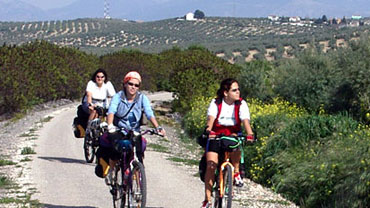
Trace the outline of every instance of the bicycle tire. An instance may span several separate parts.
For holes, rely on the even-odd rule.
[[[143,164],[137,161],[133,161],[133,167],[130,176],[128,192],[128,207],[131,208],[136,207],[145,208],[146,205],[147,189],[145,170]]]
[[[125,187],[123,183],[123,177],[124,179],[122,168],[120,168],[116,167],[116,178],[114,179],[114,183],[112,186],[111,195],[112,193],[113,203],[113,207],[116,208],[123,208],[125,207],[126,199],[126,192]]]
[[[232,193],[233,183],[232,178],[233,180],[232,173],[232,168],[230,165],[226,165],[224,170],[223,171],[223,184],[224,182],[223,189],[224,189],[223,192],[224,193],[222,197],[218,200],[219,206],[219,208],[231,208],[232,204]]]
[[[85,134],[84,141],[84,153],[85,159],[87,163],[92,163],[94,159],[95,155],[95,147],[93,143],[93,139],[87,134],[86,136]]]

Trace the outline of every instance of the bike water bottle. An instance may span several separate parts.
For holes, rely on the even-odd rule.
[[[126,185],[127,185],[127,183],[129,176],[129,169],[127,168],[124,173],[123,184]]]

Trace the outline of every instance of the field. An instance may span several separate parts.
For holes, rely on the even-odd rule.
[[[186,21],[182,19],[168,19],[151,22],[136,22],[117,19],[80,19],[65,21],[21,22],[0,22],[0,44],[18,45],[35,40],[45,40],[63,46],[73,46],[85,51],[100,55],[116,51],[123,48],[138,49],[144,52],[155,53],[174,47],[186,48],[192,45],[201,45],[214,52],[217,56],[222,57],[232,63],[250,61],[254,59],[262,59],[271,60],[294,57],[297,52],[305,48],[311,43],[321,47],[324,52],[345,46],[352,40],[356,39],[363,33],[368,31],[370,27],[366,25],[357,27],[343,26],[335,26],[323,24],[318,25],[308,21],[303,21],[299,24],[288,23],[284,24],[270,21],[266,18],[240,18],[209,17],[196,21]]]

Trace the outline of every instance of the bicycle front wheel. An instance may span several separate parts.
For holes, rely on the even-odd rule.
[[[128,195],[128,204],[130,208],[144,208],[146,204],[147,190],[145,170],[143,164],[137,161],[133,161],[133,168],[131,172],[131,179],[129,184]]]
[[[124,171],[122,171],[122,169],[117,166],[116,167],[116,171],[115,178],[112,180],[114,181],[111,188],[111,192],[113,199],[113,207],[116,208],[123,208],[125,207],[126,199],[126,187],[124,184]]]
[[[84,151],[85,159],[87,163],[92,163],[94,159],[95,153],[95,147],[93,143],[93,138],[88,134],[86,134],[84,138]]]
[[[232,175],[232,168],[230,165],[226,165],[224,170],[223,171],[223,188],[222,193],[223,191],[223,196],[219,198],[219,202],[218,200],[219,206],[221,208],[231,208],[232,204],[232,190],[233,186]]]

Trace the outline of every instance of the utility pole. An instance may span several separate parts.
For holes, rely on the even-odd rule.
[[[107,19],[111,19],[110,15],[109,14],[109,4],[108,0],[104,0],[104,18]]]

